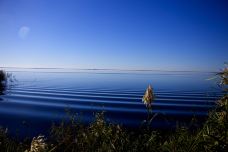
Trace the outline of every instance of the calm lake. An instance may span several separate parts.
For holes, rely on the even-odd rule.
[[[5,95],[0,96],[0,126],[7,127],[12,135],[19,134],[25,136],[33,136],[40,133],[45,134],[53,122],[59,122],[66,117],[66,110],[79,114],[85,124],[92,121],[94,117],[94,113],[101,111],[105,111],[105,116],[108,122],[117,123],[127,127],[139,127],[147,117],[147,111],[145,106],[142,102],[142,97],[148,85],[151,84],[154,89],[156,98],[152,106],[153,113],[158,113],[158,115],[153,121],[151,126],[155,128],[166,128],[175,127],[177,123],[189,123],[191,119],[195,116],[201,121],[205,120],[209,110],[215,106],[215,100],[222,95],[217,86],[215,81],[206,79],[213,77],[215,73],[189,72],[173,72],[151,71],[132,71],[110,70],[101,70],[39,69],[4,69],[13,74],[16,80],[11,87],[7,90]]]

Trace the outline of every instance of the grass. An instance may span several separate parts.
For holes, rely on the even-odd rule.
[[[105,122],[104,113],[97,113],[93,122],[89,125],[85,126],[80,122],[79,117],[72,115],[70,121],[64,121],[59,124],[53,124],[50,134],[47,139],[43,136],[34,137],[33,140],[17,141],[9,137],[6,130],[0,128],[0,151],[10,151],[14,152],[19,151],[29,151],[40,152],[44,151],[55,152],[81,151],[90,152],[94,151],[99,152],[132,151],[130,152],[145,151],[179,152],[210,152],[215,151],[220,152],[227,151],[228,147],[228,102],[227,83],[228,71],[227,68],[217,75],[220,77],[222,87],[224,88],[224,96],[218,101],[215,109],[209,113],[209,116],[203,127],[193,130],[191,130],[185,127],[180,127],[175,130],[177,131],[163,132],[158,130],[140,129],[137,131],[131,131],[124,128],[119,125],[115,125]]]

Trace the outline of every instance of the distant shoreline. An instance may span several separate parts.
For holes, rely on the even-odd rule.
[[[48,68],[38,67],[31,68],[27,67],[0,67],[0,69],[16,69],[33,70],[63,70],[76,71],[80,70],[81,71],[117,71],[134,72],[160,72],[177,73],[213,73],[211,74],[216,73],[218,73],[218,71],[208,71],[192,70],[166,70],[150,69],[124,69],[112,68],[108,69],[104,68],[64,68],[52,67]]]

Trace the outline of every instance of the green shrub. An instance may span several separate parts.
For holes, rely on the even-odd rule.
[[[6,129],[0,128],[0,151],[3,152],[24,152],[28,146],[25,143],[27,142],[23,141],[25,142],[20,142],[13,139],[9,137],[8,133],[8,129]]]

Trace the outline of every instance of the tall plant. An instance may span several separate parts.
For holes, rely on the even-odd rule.
[[[153,115],[152,112],[152,103],[155,99],[155,94],[154,96],[153,87],[152,89],[151,85],[149,85],[145,92],[145,93],[142,99],[143,103],[146,105],[148,115],[147,120],[148,123],[150,124],[152,120],[156,117],[157,114]]]

